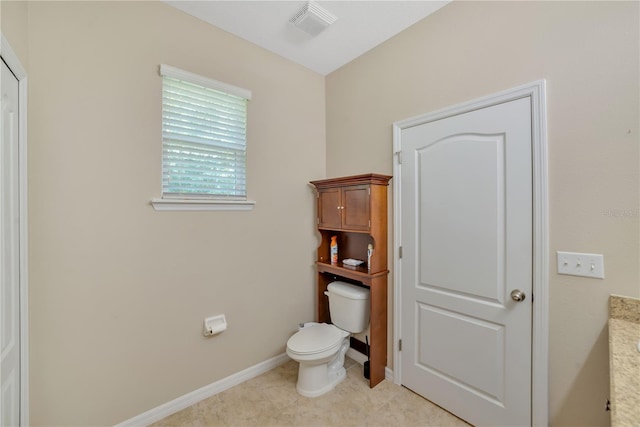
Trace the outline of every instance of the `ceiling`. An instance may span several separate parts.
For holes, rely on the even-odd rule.
[[[315,3],[337,17],[336,21],[318,35],[313,37],[288,22],[308,1],[302,0],[274,1],[270,0],[255,1],[247,0],[224,1],[218,0],[200,1],[179,0],[164,2],[202,20],[264,48],[323,75],[328,74],[390,38],[447,4],[450,1],[412,0],[377,1],[357,0],[340,0],[316,1]]]

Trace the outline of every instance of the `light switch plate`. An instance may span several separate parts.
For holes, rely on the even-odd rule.
[[[602,254],[577,253],[569,252],[565,252],[557,251],[557,269],[559,274],[563,274],[596,278],[604,279],[604,260]]]

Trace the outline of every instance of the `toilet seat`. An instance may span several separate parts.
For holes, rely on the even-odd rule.
[[[304,328],[292,336],[287,343],[287,349],[294,354],[303,355],[310,355],[324,352],[333,348],[339,347],[344,339],[350,334],[333,325],[322,323],[320,324]]]

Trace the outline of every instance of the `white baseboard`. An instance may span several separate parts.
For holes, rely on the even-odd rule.
[[[347,351],[346,356],[350,358],[355,361],[361,365],[365,364],[364,363],[367,359],[366,355],[363,354],[356,350],[350,347]]]
[[[364,366],[364,363],[367,359],[366,355],[363,354],[352,348],[349,348],[346,355],[358,363]],[[385,367],[385,379],[393,383],[394,381],[393,371],[389,367]]]
[[[394,381],[394,377],[393,372],[389,367],[385,367],[385,379],[393,383]]]
[[[255,365],[237,373],[179,397],[175,399],[118,424],[114,427],[135,427],[146,426],[165,418],[188,407],[244,382],[281,365],[291,359],[284,353],[280,355]],[[347,352],[347,356],[362,365],[367,359],[365,355],[351,348]],[[385,378],[393,383],[393,371],[387,367],[385,369]]]
[[[177,398],[116,425],[115,427],[132,427],[147,426],[203,400],[219,393],[268,371],[285,363],[291,359],[284,353],[280,355],[255,365],[251,367]]]

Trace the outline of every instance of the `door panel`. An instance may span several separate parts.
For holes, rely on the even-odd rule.
[[[401,356],[403,384],[474,425],[525,426],[531,423],[531,359],[532,219],[531,110],[529,97],[402,129],[401,144],[403,160],[400,187],[403,256],[402,260],[401,323],[403,346]],[[509,295],[513,289],[522,290],[528,297],[518,304]]]
[[[437,376],[442,380],[454,383],[460,387],[489,399],[501,402],[504,398],[504,326],[459,313],[424,304],[418,304],[418,330],[420,336],[418,354],[421,367]],[[451,356],[458,354],[473,355],[473,364],[464,358]],[[469,338],[465,340],[452,340],[450,336],[462,336]]]
[[[416,151],[417,167],[420,172],[420,200],[437,200],[437,203],[425,203],[420,210],[421,280],[422,285],[432,284],[450,292],[498,301],[504,293],[504,267],[501,263],[504,258],[504,182],[504,135],[484,135],[462,134],[446,138]],[[460,268],[460,260],[465,260],[465,268]]]

